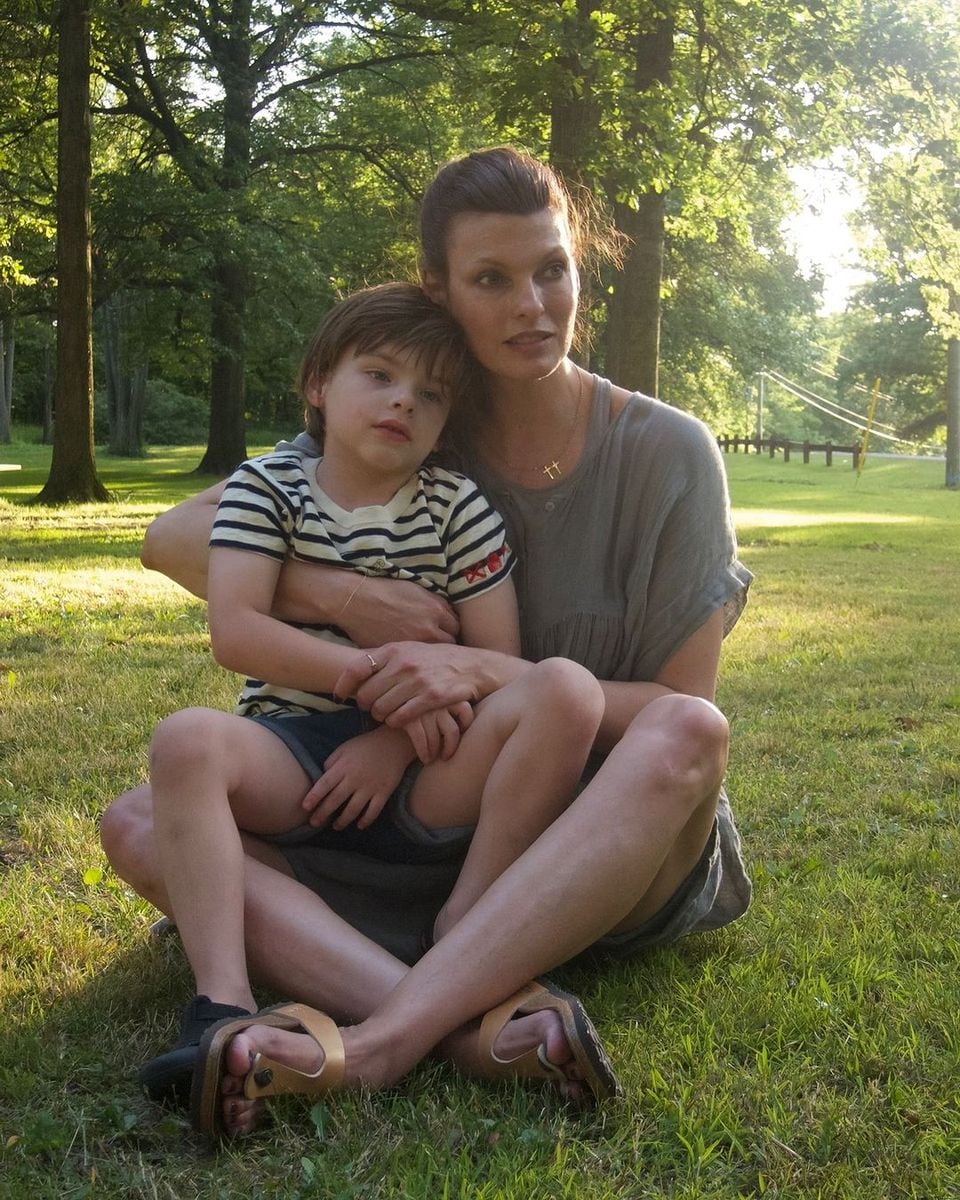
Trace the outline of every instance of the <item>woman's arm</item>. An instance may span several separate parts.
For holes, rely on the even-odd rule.
[[[219,501],[227,483],[221,482],[182,502],[158,516],[147,528],[141,551],[141,562],[146,568],[160,572],[199,598],[206,599],[209,548],[208,544]]]
[[[455,642],[459,629],[458,618],[446,600],[411,582],[369,578],[355,594],[357,576],[351,571],[287,560],[280,571],[272,611],[277,618],[305,623],[337,622],[358,646],[377,646],[392,638],[445,643]],[[141,553],[143,566],[160,572],[203,600],[208,593],[209,539],[224,483],[220,483],[186,500],[156,518],[147,529]]]
[[[679,648],[662,667],[655,682],[601,682],[605,698],[605,711],[595,744],[597,751],[608,752],[619,741],[629,724],[642,708],[660,696],[678,693],[701,697],[712,702],[715,696],[723,631],[723,610],[717,610]]]
[[[402,726],[431,710],[464,700],[474,703],[514,679],[531,665],[527,661],[501,653],[465,646],[428,646],[411,643],[390,643],[371,650],[379,669],[370,677],[359,662],[347,669],[334,686],[338,695],[355,697],[359,705],[390,726]],[[602,682],[607,705],[597,740],[597,750],[608,751],[618,742],[629,724],[644,706],[660,696],[681,693],[712,699],[715,691],[723,622],[722,611],[718,610],[672,655],[653,682]]]

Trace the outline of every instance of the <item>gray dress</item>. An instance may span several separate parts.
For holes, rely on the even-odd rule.
[[[738,561],[723,464],[714,439],[701,421],[657,401],[635,393],[611,423],[611,390],[608,381],[595,378],[592,410],[584,452],[575,469],[547,488],[530,491],[506,480],[480,462],[457,464],[478,483],[504,517],[518,564],[514,577],[518,592],[524,657],[535,661],[552,656],[571,657],[604,681],[651,681],[670,655],[720,607],[725,611],[725,633],[733,626],[743,606],[751,575]],[[287,852],[294,873],[351,923],[409,963],[422,951],[422,938],[454,882],[458,864],[409,867],[384,864],[352,855],[300,846]],[[621,955],[736,919],[749,904],[750,889],[729,804],[722,795],[715,832],[700,862],[665,909],[638,931],[602,939],[597,947]]]

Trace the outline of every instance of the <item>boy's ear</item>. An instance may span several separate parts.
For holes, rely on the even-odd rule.
[[[421,275],[421,287],[430,300],[439,305],[445,306],[447,302],[447,291],[445,283],[441,275],[437,272],[424,270]]]
[[[316,377],[305,387],[305,397],[308,404],[312,407],[322,411],[325,388],[325,380],[321,377]]]

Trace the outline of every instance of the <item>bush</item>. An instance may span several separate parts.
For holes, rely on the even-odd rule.
[[[174,385],[163,380],[147,380],[144,422],[144,444],[182,445],[203,443],[207,435],[208,417],[208,401],[183,393]],[[95,397],[94,433],[96,444],[106,444],[109,440],[109,415],[106,391],[98,388]]]
[[[161,444],[180,445],[202,443],[207,435],[209,406],[206,400],[185,394],[173,385],[162,380],[152,380],[147,382],[147,392],[144,425],[144,439],[149,444]]]

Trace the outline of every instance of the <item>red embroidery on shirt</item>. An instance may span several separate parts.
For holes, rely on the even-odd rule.
[[[495,573],[502,568],[504,558],[508,550],[506,543],[500,549],[490,553],[485,560],[463,569],[461,573],[468,584],[485,578],[488,573]]]

